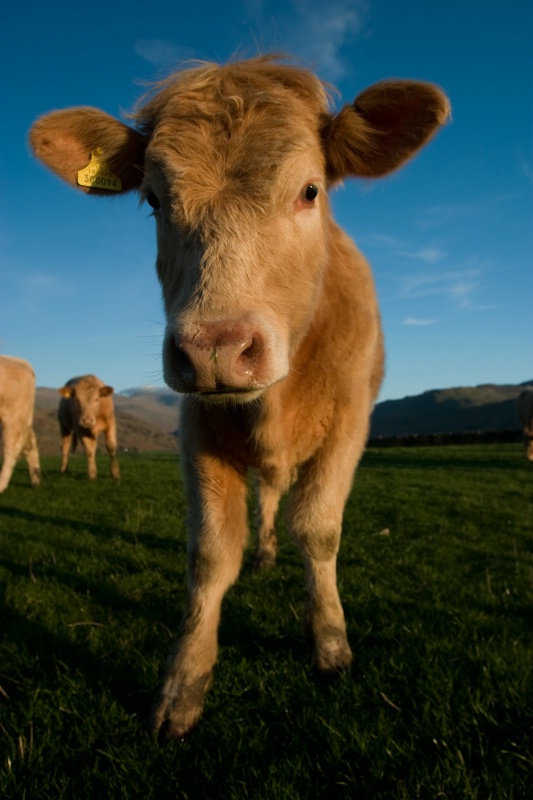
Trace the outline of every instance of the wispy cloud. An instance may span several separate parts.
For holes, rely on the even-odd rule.
[[[430,264],[436,264],[446,259],[447,253],[439,248],[432,246],[427,246],[418,250],[410,251],[399,251],[397,255],[411,260],[420,261]]]
[[[6,270],[2,277],[5,284],[14,296],[28,298],[38,298],[42,301],[47,298],[66,296],[71,292],[74,278],[46,272],[32,272],[28,270],[28,264],[15,262],[6,265]]]
[[[441,297],[455,309],[486,310],[494,307],[494,305],[479,304],[478,297],[486,287],[486,275],[492,268],[490,263],[481,259],[475,254],[465,259],[456,260],[440,243],[431,242],[417,244],[416,246],[398,237],[376,234],[369,238],[370,245],[379,248],[382,252],[381,260],[389,260],[399,267],[392,276],[393,280],[397,281],[398,289],[397,297],[401,300],[410,300],[422,298]],[[432,324],[437,320],[414,317],[406,319],[404,324]],[[425,264],[424,268],[413,269],[417,261]]]
[[[417,326],[422,327],[431,325],[436,324],[437,320],[435,319],[421,319],[413,317],[409,317],[405,319],[403,324],[409,326]]]
[[[347,67],[342,52],[345,45],[362,33],[368,16],[369,5],[367,0],[334,0],[328,3],[320,3],[315,0],[292,0],[291,5],[297,18],[291,22],[290,31],[286,38],[286,45],[289,50],[307,61],[311,62],[322,76],[333,81],[340,79],[346,72]]]
[[[420,298],[440,295],[445,297],[459,308],[473,307],[473,298],[481,286],[482,271],[480,267],[445,271],[437,273],[432,272],[416,273],[404,277],[400,295],[406,299]]]
[[[369,0],[333,0],[327,3],[316,0],[290,0],[285,5],[283,13],[277,13],[274,18],[269,11],[268,4],[261,0],[245,0],[244,4],[249,15],[248,24],[259,32],[257,38],[261,52],[278,51],[286,52],[297,57],[314,68],[323,79],[335,81],[343,77],[347,70],[347,63],[343,55],[343,49],[351,44],[356,37],[363,35],[369,14]]]
[[[419,261],[429,264],[435,264],[440,263],[448,258],[448,252],[433,240],[428,243],[413,245],[413,244],[401,238],[385,234],[372,234],[368,239],[371,245],[380,247],[390,252],[394,259],[403,259],[411,261]]]
[[[466,221],[481,217],[485,222],[494,221],[500,218],[502,211],[502,207],[515,200],[519,197],[519,193],[510,192],[488,196],[483,196],[470,202],[443,204],[426,208],[422,211],[416,223],[418,228],[425,230],[466,224]]]
[[[25,275],[23,280],[27,288],[32,289],[36,289],[53,288],[57,283],[57,279],[55,276],[43,274],[36,273]]]
[[[519,167],[521,172],[523,176],[527,178],[528,181],[533,182],[533,167],[531,161],[520,154],[518,155]]]
[[[192,58],[195,53],[189,48],[183,47],[174,43],[170,40],[152,39],[142,39],[135,42],[134,49],[136,54],[148,62],[159,68],[166,68],[171,67],[177,64],[181,61]]]

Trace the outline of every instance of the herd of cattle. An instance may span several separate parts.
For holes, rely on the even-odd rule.
[[[98,436],[103,433],[111,464],[111,476],[118,481],[120,474],[116,455],[117,447],[116,424],[112,397],[113,389],[92,374],[70,379],[59,391],[58,419],[61,438],[61,473],[66,471],[70,452],[74,450],[78,440],[82,443],[87,458],[89,478],[94,480],[97,476],[95,456]],[[33,423],[36,384],[34,370],[28,362],[20,358],[0,355],[0,421],[3,431],[3,464],[0,473],[0,494],[7,488],[17,460],[22,454],[27,461],[30,479],[33,486],[39,486],[41,475],[39,453]]]
[[[67,470],[69,455],[76,449],[77,441],[81,441],[87,458],[89,478],[93,480],[98,476],[95,459],[98,436],[103,433],[107,451],[109,455],[111,476],[117,481],[120,477],[117,455],[116,422],[112,397],[113,387],[106,385],[95,375],[86,375],[70,379],[59,391],[58,419],[61,439],[61,473]],[[3,464],[0,473],[0,494],[6,489],[19,456],[24,456],[27,462],[30,480],[33,486],[39,486],[41,476],[38,446],[33,424],[35,393],[35,374],[30,364],[23,359],[0,354],[0,425],[3,430]],[[533,388],[528,387],[521,392],[518,399],[518,416],[522,427],[526,458],[533,462]]]
[[[433,84],[407,80],[385,80],[368,88],[335,114],[327,87],[309,71],[269,56],[224,65],[204,64],[178,72],[155,86],[130,116],[130,126],[95,108],[80,107],[47,113],[34,124],[29,136],[34,155],[72,187],[98,196],[137,190],[152,210],[157,230],[157,266],[167,320],[163,349],[163,373],[168,386],[185,394],[182,410],[182,461],[189,508],[189,588],[181,631],[152,711],[151,728],[163,738],[183,736],[199,719],[217,656],[217,632],[223,595],[239,574],[247,534],[247,470],[252,467],[257,476],[260,519],[256,560],[261,567],[273,566],[276,556],[275,519],[281,494],[292,488],[288,511],[290,530],[304,560],[307,582],[307,625],[313,641],[316,667],[333,673],[350,665],[352,657],[336,581],[336,565],[344,506],[368,435],[370,414],[383,376],[383,342],[379,312],[370,266],[352,241],[333,221],[327,191],[348,177],[377,178],[391,173],[417,153],[449,118],[449,101]],[[106,431],[114,478],[118,476],[113,425],[85,409],[78,379],[60,390],[69,407],[61,422],[64,468],[72,434],[88,444],[89,474],[94,477],[92,422]],[[18,449],[26,448],[34,481],[39,473],[31,430],[32,380],[27,367],[22,367],[29,399],[8,454],[6,477]],[[94,382],[90,394],[111,410],[110,388]]]

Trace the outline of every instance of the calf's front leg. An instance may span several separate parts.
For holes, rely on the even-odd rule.
[[[337,587],[336,566],[341,534],[342,521],[345,503],[350,490],[354,470],[365,445],[368,415],[361,414],[362,423],[351,415],[343,415],[321,450],[301,468],[291,499],[290,514],[291,531],[303,557],[306,572],[307,590],[306,624],[314,644],[314,659],[317,669],[326,672],[339,671],[351,666],[352,656],[346,633],[345,619]]]
[[[117,440],[115,427],[110,427],[105,436],[106,447],[110,460],[110,474],[114,480],[120,480],[120,471],[117,456]]]
[[[205,694],[210,685],[218,648],[217,637],[221,605],[225,592],[236,579],[240,570],[244,545],[247,534],[246,503],[246,484],[244,476],[216,456],[204,454],[192,457],[185,452],[184,463],[189,505],[189,537],[188,592],[184,617],[179,637],[167,663],[166,673],[152,709],[150,724],[152,731],[163,741],[175,737],[179,738],[189,731],[201,716]]]
[[[259,522],[255,555],[256,566],[260,569],[269,569],[275,565],[277,554],[276,513],[278,509],[280,497],[280,490],[267,483],[263,478],[259,476],[257,487],[257,492],[259,508]]]
[[[29,427],[27,432],[23,452],[27,463],[30,479],[32,486],[39,486],[41,477],[40,462],[37,441],[33,428]]]
[[[62,456],[61,461],[61,465],[60,469],[61,473],[65,473],[67,469],[68,465],[69,457],[72,447],[73,439],[73,432],[62,429],[61,434],[61,452]]]
[[[91,480],[96,480],[97,478],[96,454],[97,446],[96,437],[88,436],[82,436],[81,440],[87,459],[88,478]]]
[[[0,493],[6,489],[9,483],[19,455],[23,445],[24,432],[17,430],[12,426],[4,427],[3,434],[4,456],[3,464],[0,473]]]

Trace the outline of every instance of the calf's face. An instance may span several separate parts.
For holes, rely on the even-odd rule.
[[[292,354],[306,332],[319,295],[327,253],[327,207],[325,163],[317,133],[304,124],[277,144],[285,157],[277,163],[260,152],[267,146],[262,120],[249,123],[235,143],[227,139],[216,147],[216,129],[210,128],[197,141],[198,151],[207,144],[212,152],[205,168],[189,143],[182,151],[180,131],[170,142],[156,134],[147,151],[142,192],[153,209],[157,227],[158,248],[157,267],[163,291],[167,322],[163,352],[165,382],[178,391],[194,392],[204,399],[248,400],[287,375]],[[191,161],[199,165],[194,171],[190,168]],[[223,167],[232,162],[231,171]]]
[[[75,417],[79,425],[84,428],[91,429],[95,424],[99,415],[101,398],[110,396],[114,389],[110,386],[99,385],[87,379],[83,379],[73,385],[68,384],[62,387],[59,391],[62,397],[72,400],[75,411]]]

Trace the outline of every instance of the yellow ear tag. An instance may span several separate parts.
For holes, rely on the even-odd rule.
[[[78,185],[110,191],[122,191],[122,182],[120,178],[112,173],[108,165],[102,157],[103,151],[100,147],[92,152],[90,161],[88,166],[78,172],[77,177]]]

